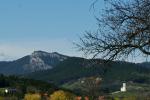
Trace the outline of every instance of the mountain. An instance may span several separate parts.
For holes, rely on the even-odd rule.
[[[107,64],[104,63],[104,60],[98,59],[87,59],[75,57],[71,57],[67,59],[66,59],[62,62],[59,63],[55,68],[46,70],[44,71],[39,71],[28,74],[24,76],[24,77],[33,79],[46,81],[57,85],[57,86],[65,88],[75,92],[76,93],[84,93],[84,89],[85,89],[83,86],[82,81],[91,77],[96,77],[102,79],[102,81],[100,85],[102,91],[108,93],[114,92],[120,90],[120,86],[121,87],[123,82],[125,82],[129,84],[131,83],[140,84],[146,84],[148,87],[150,83],[150,69],[139,65],[134,63],[124,62],[119,61],[115,62],[110,62]],[[139,86],[138,84],[137,87]]]
[[[144,62],[142,63],[138,63],[138,65],[143,67],[150,68],[150,62]]]
[[[70,57],[70,58],[65,60],[57,65],[57,67],[53,68],[54,69],[44,71],[40,71],[28,74],[26,77],[31,78],[47,81],[53,82],[56,84],[63,84],[68,82],[71,81],[77,80],[81,78],[86,77],[95,76],[102,77],[106,83],[109,82],[109,83],[113,81],[140,81],[138,80],[148,81],[145,79],[150,79],[149,74],[150,76],[150,70],[144,67],[139,66],[136,64],[135,63],[123,62],[117,61],[119,62],[112,62],[108,64],[104,64],[104,61],[99,59],[87,59],[74,57]]]
[[[122,84],[122,82],[126,82],[142,84],[150,84],[150,68],[148,67],[150,64],[148,63],[137,63],[139,64],[134,63],[119,61],[110,61],[110,62],[106,64],[104,59],[88,59],[76,57],[71,57],[54,52],[50,53],[42,51],[35,51],[30,55],[28,55],[14,61],[1,61],[0,64],[0,73],[7,75],[17,75],[25,78],[32,79],[40,80],[52,83],[60,87],[79,93],[82,89],[82,80],[89,79],[89,77],[97,77],[101,79],[102,79],[101,88],[104,91],[108,92],[113,92],[119,90]]]
[[[25,74],[38,71],[46,70],[54,68],[55,66],[64,60],[68,58],[68,56],[63,55],[56,52],[49,53],[42,51],[35,51],[30,55],[28,55],[19,59],[14,61],[10,61],[6,62],[7,61],[1,61],[0,64],[0,73],[5,74]]]
[[[62,84],[72,81],[77,81],[75,80],[81,79],[85,77],[97,76],[103,78],[105,84],[106,83],[111,83],[117,81],[121,82],[122,81],[126,81],[145,82],[150,82],[150,69],[146,67],[147,65],[148,67],[148,63],[146,66],[142,66],[144,64],[138,64],[126,62],[119,61],[113,62],[115,61],[110,62],[107,64],[104,63],[105,61],[101,59],[88,59],[76,57],[71,57],[54,52],[50,53],[42,51],[35,51],[30,55],[24,56],[24,57],[14,61],[10,61],[6,62],[7,61],[1,61],[0,64],[0,73],[7,75],[13,75],[11,74],[18,75],[23,75],[24,77],[52,82],[59,85]]]

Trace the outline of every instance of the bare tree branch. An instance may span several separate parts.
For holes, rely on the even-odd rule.
[[[86,32],[84,36],[81,39],[80,37],[81,43],[78,44],[78,46],[79,50],[84,52],[86,55],[92,54],[94,58],[95,57],[100,56],[108,60],[113,60],[122,58],[130,56],[131,54],[140,53],[136,51],[140,51],[142,54],[149,55],[150,55],[150,0],[126,0],[128,1],[120,0],[107,0],[107,2],[111,5],[108,9],[107,7],[102,15],[101,13],[101,17],[97,17],[96,19],[98,22],[99,27],[97,32],[96,33],[90,32]]]

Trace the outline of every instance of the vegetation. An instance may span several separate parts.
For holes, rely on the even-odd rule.
[[[81,58],[70,58],[62,62],[57,66],[54,68],[50,70],[44,71],[43,72],[41,71],[29,74],[25,77],[32,78],[47,81],[48,79],[51,83],[52,82],[55,84],[60,85],[64,83],[66,83],[70,81],[76,80],[80,78],[94,76],[101,76],[104,80],[103,82],[108,80],[109,81],[117,80],[124,81],[135,80],[133,79],[141,78],[142,80],[142,75],[146,75],[143,78],[149,79],[149,74],[150,70],[147,68],[142,67],[137,65],[138,64],[123,62],[113,62],[109,64],[105,65],[103,65],[104,60],[89,60]]]
[[[94,58],[101,56],[106,60],[96,59],[87,59],[76,57],[71,57],[62,55],[55,52],[51,54],[41,51],[37,51],[30,55],[17,60],[8,62],[2,61],[0,64],[1,67],[0,72],[6,75],[19,75],[17,76],[8,76],[0,75],[0,100],[65,100],[98,100],[98,98],[101,100],[150,100],[150,70],[149,63],[138,64],[126,62],[118,61],[112,61],[115,60],[126,59],[132,55],[141,54],[148,56],[150,55],[150,0],[105,0],[109,5],[104,11],[101,17],[96,18],[98,22],[99,27],[96,33],[91,32],[87,32],[81,39],[81,44],[77,44],[79,50],[85,52],[86,56],[92,54]],[[122,92],[120,89],[124,81],[127,85],[127,91]],[[109,64],[105,62],[109,60]]]
[[[136,93],[134,92],[129,91],[131,92],[122,93],[118,93],[110,96],[109,98],[113,98],[115,100],[149,100],[150,98],[149,94],[144,95],[143,92],[141,95],[141,92]],[[145,91],[144,93],[146,93]]]
[[[62,62],[54,68],[50,70],[45,71],[41,71],[29,74],[25,77],[29,78],[33,78],[46,81],[47,80],[48,80],[54,83],[55,84],[59,85],[67,82],[73,80],[79,79],[80,77],[91,76],[96,75],[94,74],[99,74],[103,73],[103,68],[101,67],[98,66],[100,65],[93,64],[93,65],[92,67],[90,63],[88,62],[91,60],[87,60],[82,58],[71,57],[73,58],[66,59],[66,60]]]
[[[150,1],[148,0],[105,0],[108,4],[107,8],[105,9],[104,10],[102,14],[96,18],[98,22],[98,27],[99,27],[96,32],[88,32],[82,37],[81,38],[81,43],[78,44],[79,50],[85,52],[85,54],[89,55],[93,54],[93,57],[99,56],[99,55],[108,60],[124,59],[130,56],[131,55],[142,54],[147,56],[150,55],[150,38],[149,40],[150,32],[149,22],[150,16],[149,17],[150,9]]]
[[[100,91],[99,93],[102,79],[99,77],[89,77],[87,78],[86,78],[82,80],[81,81],[81,87],[83,88],[83,92],[85,96],[89,96],[91,100],[92,99],[96,99],[100,94]]]
[[[30,93],[28,94],[43,93],[50,93],[48,94],[55,92],[53,91],[57,90],[57,87],[54,85],[46,82],[34,80],[32,79],[19,78],[15,76],[8,76],[0,75],[0,95],[2,98],[5,97],[9,97],[13,98],[11,97],[15,98],[15,97],[19,99],[20,98],[24,98],[24,95]],[[8,93],[5,92],[6,88],[8,91]],[[28,98],[31,95],[27,95]]]
[[[103,65],[103,60],[90,60],[79,58],[70,58],[62,62],[56,67],[50,70],[37,72],[27,75],[27,77],[46,81],[48,80],[54,83],[54,84],[61,85],[68,82],[75,81],[81,78],[93,76],[100,76],[103,80],[104,83],[107,84],[111,82],[111,83],[115,81],[119,81],[119,83],[122,83],[124,81],[136,81],[138,82],[140,80],[144,82],[150,82],[149,77],[150,69],[142,67],[138,65],[133,63],[121,62],[113,62],[109,64],[105,65]]]
[[[136,64],[124,62],[112,62],[104,66],[103,61],[103,60],[94,59],[96,60],[90,60],[79,58],[69,58],[71,59],[67,59],[58,66],[50,70],[48,70],[44,72],[38,72],[30,74],[28,77],[42,79],[46,81],[55,83],[59,88],[52,84],[38,80],[29,79],[21,78],[14,76],[8,76],[0,75],[0,97],[3,98],[10,98],[14,100],[25,98],[35,98],[48,99],[54,97],[56,96],[54,95],[66,95],[63,97],[68,97],[69,94],[73,96],[77,95],[83,97],[83,98],[87,96],[89,98],[98,98],[98,96],[103,96],[109,100],[109,98],[113,98],[117,99],[122,97],[130,99],[133,95],[136,98],[148,98],[149,93],[150,89],[149,85],[150,83],[150,69],[146,67],[140,66]],[[122,82],[126,82],[128,87],[127,88],[127,92],[123,94],[122,93],[114,94],[113,93],[120,90],[120,88],[122,84]],[[15,89],[15,92],[6,94],[4,91],[6,89]],[[99,84],[96,84],[96,79],[99,78],[100,80]],[[142,93],[144,93],[140,96],[136,94]],[[89,61],[93,61],[91,62],[89,64]],[[59,92],[57,91],[61,88]]]
[[[24,100],[41,100],[41,95],[39,94],[25,94]]]
[[[52,95],[51,93],[50,98],[49,100],[75,100],[75,95],[71,93],[62,91],[63,90],[57,90],[59,91],[55,91]]]

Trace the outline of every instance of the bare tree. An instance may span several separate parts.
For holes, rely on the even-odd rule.
[[[88,95],[92,100],[95,100],[97,98],[99,97],[97,96],[101,95],[98,93],[100,93],[99,89],[100,91],[101,81],[102,83],[102,78],[98,77],[93,77],[95,76],[91,77],[87,77],[81,81],[81,86],[83,89],[83,90],[87,96]]]
[[[108,60],[113,60],[122,58],[127,57],[133,54],[138,54],[150,55],[150,0],[108,0],[106,1],[109,5],[104,11],[101,15],[101,16],[96,18],[98,22],[99,27],[97,31],[98,32],[92,33],[94,32],[86,32],[82,38],[81,36],[81,43],[78,44],[79,50],[85,52],[86,55],[91,54],[95,57],[100,55],[104,58]]]

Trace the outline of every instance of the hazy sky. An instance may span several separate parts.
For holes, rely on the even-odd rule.
[[[0,0],[0,60],[6,60],[15,59],[31,53],[35,50],[41,50],[49,52],[53,52],[54,51],[69,55],[76,56],[82,56],[82,54],[76,51],[72,42],[78,41],[78,36],[83,34],[86,30],[92,30],[96,29],[96,21],[93,14],[94,11],[90,10],[90,5],[92,4],[93,0]],[[99,8],[100,8],[104,7],[103,0],[101,0]]]

